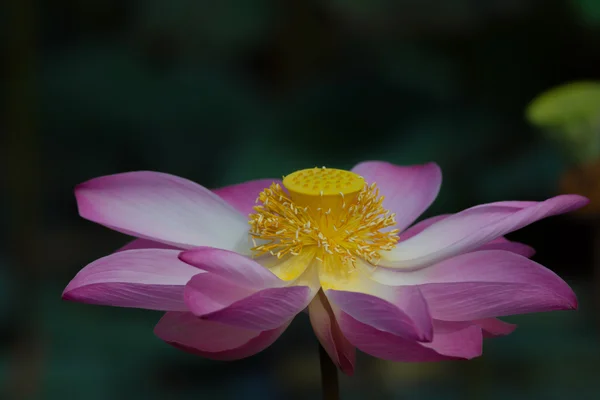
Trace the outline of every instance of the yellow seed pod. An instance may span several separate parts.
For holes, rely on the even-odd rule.
[[[353,203],[365,186],[365,182],[363,178],[353,172],[336,169],[324,168],[314,168],[297,171],[285,177],[282,183],[290,193],[292,199],[298,204],[302,206],[309,206],[313,213],[318,209],[325,211],[329,209],[336,210],[342,208],[349,204]]]

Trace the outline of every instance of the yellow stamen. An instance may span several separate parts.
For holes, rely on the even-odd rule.
[[[256,244],[252,249],[256,256],[271,254],[279,259],[293,257],[303,254],[310,254],[320,261],[320,273],[338,279],[345,279],[354,269],[358,258],[376,266],[380,258],[379,252],[383,250],[391,250],[398,241],[398,229],[383,230],[396,224],[394,214],[382,207],[383,198],[374,184],[367,186],[363,178],[351,172],[323,167],[298,171],[286,176],[283,183],[290,195],[285,193],[279,184],[274,184],[260,193],[256,203],[263,203],[255,207],[256,213],[250,215],[250,233]],[[280,268],[272,271],[283,279],[291,279],[301,271],[295,263],[286,260],[286,265],[294,265],[295,273],[291,274]]]

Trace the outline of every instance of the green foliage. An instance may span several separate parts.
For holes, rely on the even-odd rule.
[[[600,82],[588,81],[579,81],[556,87],[544,92],[536,97],[527,108],[527,116],[530,122],[541,127],[559,127],[568,125],[576,120],[588,120],[593,119],[600,114]]]
[[[600,82],[583,82],[574,82],[551,89],[537,96],[528,107],[526,112],[528,120],[533,124],[541,128],[542,132],[550,139],[558,143],[567,157],[577,163],[583,163],[592,161],[600,157]]]

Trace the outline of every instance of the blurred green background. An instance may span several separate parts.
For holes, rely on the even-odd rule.
[[[507,199],[540,200],[558,193],[560,176],[571,167],[560,148],[525,120],[526,105],[541,92],[566,82],[600,79],[600,1],[594,0],[218,0],[58,0],[54,1],[8,0],[0,6],[3,111],[0,117],[0,174],[3,188],[0,204],[0,397],[10,399],[310,399],[320,394],[317,344],[306,315],[300,315],[277,343],[259,355],[237,362],[213,362],[185,354],[161,342],[151,331],[161,313],[90,306],[60,301],[61,290],[81,267],[125,244],[129,238],[78,218],[72,189],[76,184],[96,176],[132,170],[154,169],[186,177],[211,188],[263,177],[276,177],[312,165],[347,168],[362,160],[379,159],[401,164],[437,161],[445,172],[441,195],[427,215],[452,212],[480,203]],[[509,236],[537,248],[535,259],[557,272],[573,286],[580,300],[580,311],[511,317],[520,326],[512,336],[487,341],[482,359],[432,364],[394,364],[359,355],[355,377],[341,379],[343,399],[600,399],[600,333],[595,266],[600,264],[598,226],[591,217],[562,216],[543,221]]]

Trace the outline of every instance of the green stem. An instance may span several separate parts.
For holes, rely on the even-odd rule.
[[[324,400],[339,400],[339,394],[338,373],[337,368],[323,347],[319,344],[320,367],[321,373],[322,391]]]

